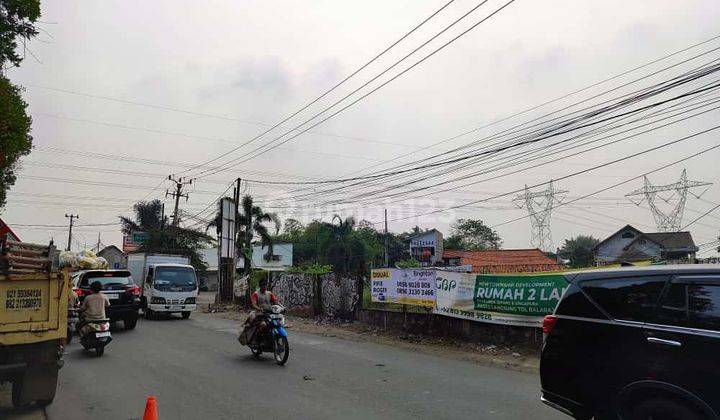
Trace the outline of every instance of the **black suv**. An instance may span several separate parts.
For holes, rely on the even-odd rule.
[[[73,277],[73,289],[78,296],[80,301],[84,300],[84,297],[92,293],[90,286],[94,281],[99,281],[103,288],[102,293],[106,295],[110,302],[110,307],[106,309],[106,314],[112,323],[123,319],[125,329],[132,329],[136,326],[139,315],[141,289],[135,284],[129,271],[123,270],[89,270],[76,273]]]
[[[717,419],[720,410],[720,266],[685,265],[624,268],[564,274],[569,284],[553,315],[546,316],[543,326],[545,336],[540,367],[543,402],[578,419],[598,418],[629,419]]]

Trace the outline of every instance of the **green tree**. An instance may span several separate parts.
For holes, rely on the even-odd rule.
[[[593,249],[599,242],[599,240],[591,236],[579,235],[575,237],[565,240],[563,245],[559,251],[559,256],[570,261],[570,266],[574,268],[588,267],[594,265],[594,256]]]
[[[236,221],[238,232],[238,245],[243,257],[244,266],[244,270],[247,274],[251,272],[252,245],[254,240],[259,240],[261,245],[267,247],[267,251],[264,257],[268,262],[273,253],[273,237],[265,224],[273,222],[275,229],[275,236],[279,232],[281,224],[279,219],[276,214],[264,212],[259,206],[254,205],[252,196],[246,194],[241,201]]]
[[[26,113],[27,104],[21,96],[21,89],[11,83],[7,78],[0,76],[0,210],[4,207],[7,198],[6,193],[16,180],[15,171],[17,167],[17,162],[20,157],[29,154],[32,146],[32,137],[30,133],[32,118]]]
[[[205,233],[199,231],[168,225],[167,218],[162,216],[162,204],[159,199],[147,202],[139,202],[134,205],[134,218],[120,216],[121,232],[128,235],[134,232],[144,232],[147,236],[146,242],[139,247],[138,252],[179,254],[189,256],[192,264],[198,272],[202,273],[207,269],[207,265],[198,251],[212,245],[215,241]]]
[[[26,113],[27,103],[23,100],[20,88],[12,84],[1,72],[7,65],[18,66],[23,58],[18,52],[18,41],[23,43],[38,34],[34,24],[40,16],[40,0],[0,0],[0,210],[5,206],[7,190],[16,182],[15,172],[19,158],[29,153],[32,147],[32,139],[30,132],[32,120]]]
[[[502,245],[502,241],[498,233],[486,225],[481,220],[469,219],[459,219],[451,226],[452,230],[451,235],[444,240],[444,249],[453,249],[471,251],[495,249],[499,249]]]
[[[23,58],[18,52],[18,39],[24,44],[25,42],[38,34],[34,24],[41,15],[40,4],[40,0],[0,0],[0,67],[4,67],[7,63],[18,67]]]

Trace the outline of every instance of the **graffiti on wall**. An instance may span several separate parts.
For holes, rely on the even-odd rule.
[[[359,297],[356,288],[356,280],[352,278],[337,277],[333,274],[321,275],[318,280],[322,283],[322,297],[323,315],[333,317],[348,317],[354,310],[359,301]],[[289,310],[310,311],[313,305],[315,275],[281,273],[274,282],[273,291]]]

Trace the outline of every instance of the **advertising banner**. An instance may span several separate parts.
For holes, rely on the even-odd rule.
[[[443,315],[485,322],[510,325],[540,327],[544,316],[552,313],[567,285],[563,276],[557,273],[524,275],[479,275],[438,270],[436,275],[437,293],[435,313]]]
[[[435,307],[436,286],[435,281],[435,270],[411,269],[373,269],[371,272],[371,293],[373,302],[380,302]]]

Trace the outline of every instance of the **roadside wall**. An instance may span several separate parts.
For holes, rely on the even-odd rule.
[[[310,315],[314,314],[313,305],[317,283],[320,283],[322,311],[322,315],[333,317],[350,318],[358,300],[358,296],[355,284],[356,280],[352,278],[339,276],[334,274],[318,275],[283,273],[273,280],[273,291],[284,304],[291,313],[303,315]]]
[[[359,321],[387,330],[459,339],[472,342],[513,346],[520,346],[538,351],[542,345],[542,332],[541,328],[514,326],[486,323],[467,320],[434,314],[410,313],[364,309],[360,311]]]
[[[358,311],[358,321],[386,330],[400,333],[419,334],[459,339],[472,342],[518,346],[538,350],[542,344],[542,332],[540,328],[513,326],[478,322],[429,313],[418,312],[423,309],[413,308],[412,312],[402,312],[397,310],[365,309]],[[322,293],[322,316],[353,319],[353,311],[358,304],[359,298],[356,288],[356,279],[328,274],[319,276],[315,275],[283,273],[273,278],[272,290],[288,309],[289,313],[311,317],[314,313],[313,307],[315,282],[320,281]]]

